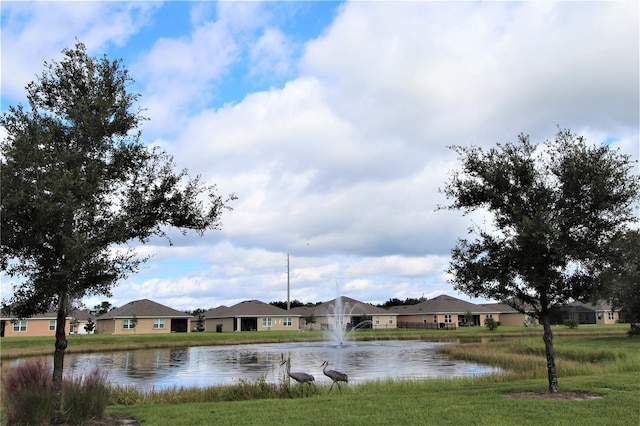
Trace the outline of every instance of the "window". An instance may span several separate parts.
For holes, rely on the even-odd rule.
[[[56,320],[50,320],[49,323],[49,331],[55,331],[56,329]]]
[[[433,315],[433,323],[436,324],[437,324],[438,320],[438,316],[437,315]]]
[[[444,315],[445,323],[452,323],[452,315],[450,314],[446,314]]]
[[[388,320],[388,324],[393,324],[393,317],[389,317]]]
[[[423,323],[425,323],[426,325],[427,321],[427,315],[423,315]]]
[[[272,325],[272,318],[270,317],[263,317],[262,320],[262,326],[265,327],[271,327]]]
[[[13,331],[16,332],[26,332],[27,330],[27,321],[25,320],[18,320],[13,323]]]
[[[603,318],[602,312],[598,312],[597,317],[598,320],[602,320]]]
[[[165,327],[165,319],[163,318],[155,318],[153,324],[153,329],[164,329]]]
[[[492,315],[493,314],[486,314],[486,318],[488,319],[489,318],[493,318]]]
[[[608,312],[608,319],[610,320],[614,320],[614,312]]]
[[[134,320],[132,319],[124,319],[123,322],[123,329],[134,329],[135,325]]]
[[[292,326],[292,318],[290,317],[284,317],[283,321],[283,325],[288,327]]]
[[[380,318],[381,317],[377,316],[375,318],[375,324],[378,325],[380,324]]]

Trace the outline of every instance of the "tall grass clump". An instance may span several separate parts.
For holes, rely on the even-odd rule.
[[[51,369],[44,360],[26,362],[9,370],[2,378],[2,397],[3,416],[2,423],[10,425],[49,425],[55,410],[52,386],[52,373]],[[99,420],[105,418],[107,406],[110,402],[110,387],[105,375],[96,368],[87,376],[76,378],[67,378],[63,381],[62,408],[66,423],[74,425],[79,424],[85,424],[92,420]]]
[[[69,379],[63,383],[63,395],[62,404],[63,410],[68,421],[73,424],[84,424],[90,420],[95,419],[101,419],[105,416],[107,407],[110,401],[110,386],[105,375],[96,366],[88,375]]]
[[[3,411],[3,423],[13,425],[48,425],[54,409],[52,394],[52,377],[51,370],[45,361],[38,360],[24,363],[10,370],[3,379],[2,389],[4,394],[2,399]]]
[[[111,389],[111,403],[117,405],[177,404],[184,403],[243,401],[265,399],[282,399],[303,397],[318,394],[318,390],[315,385],[305,392],[301,385],[291,383],[282,367],[276,383],[267,382],[267,374],[255,380],[248,380],[240,379],[236,383],[202,388],[194,387],[174,387],[160,390],[154,389],[145,392],[132,387],[115,385]]]

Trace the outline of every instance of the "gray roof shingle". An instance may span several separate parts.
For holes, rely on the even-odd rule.
[[[147,299],[140,299],[128,303],[119,308],[110,311],[96,318],[99,320],[119,318],[129,318],[135,315],[138,318],[147,318],[151,317],[156,318],[160,317],[169,318],[191,318],[192,316],[185,313]]]
[[[342,304],[343,309],[347,315],[354,316],[394,315],[396,315],[396,313],[373,305],[368,303],[344,296],[339,297],[315,306],[310,306],[297,307],[290,310],[292,312],[303,317],[307,317],[313,315],[317,317],[322,316],[331,316],[335,315],[336,303]]]
[[[414,305],[408,305],[391,307],[390,311],[397,313],[399,315],[414,315],[444,313],[465,313],[469,311],[473,313],[492,313],[496,312],[493,308],[486,306],[479,305],[469,302],[447,295],[441,295],[436,297]]]
[[[256,300],[246,300],[230,307],[222,306],[209,310],[203,314],[204,318],[218,318],[241,317],[272,316],[270,317],[281,316],[298,316],[291,313],[291,311],[287,311],[276,306]]]

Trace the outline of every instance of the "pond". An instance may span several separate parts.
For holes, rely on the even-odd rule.
[[[66,354],[65,359],[65,374],[77,377],[88,373],[96,367],[107,374],[109,381],[113,384],[134,387],[142,391],[159,390],[175,387],[202,387],[232,384],[242,381],[252,382],[261,379],[277,384],[285,368],[279,364],[282,356],[291,358],[291,371],[302,371],[314,375],[317,383],[330,383],[330,379],[323,374],[321,365],[325,360],[329,362],[329,369],[335,369],[348,374],[350,383],[361,383],[366,381],[388,379],[417,379],[484,375],[499,372],[499,368],[448,359],[436,349],[445,343],[418,341],[378,341],[374,342],[355,342],[337,346],[326,342],[263,344],[177,348],[145,349],[84,354]],[[50,366],[54,363],[51,356],[47,361]]]

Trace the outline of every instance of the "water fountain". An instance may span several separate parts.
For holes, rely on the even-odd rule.
[[[371,325],[371,320],[365,319],[354,324],[354,313],[359,304],[356,301],[340,295],[340,287],[336,282],[336,298],[327,303],[327,322],[328,328],[326,331],[327,340],[338,347],[342,347],[347,342],[353,340],[353,334],[357,330]]]

